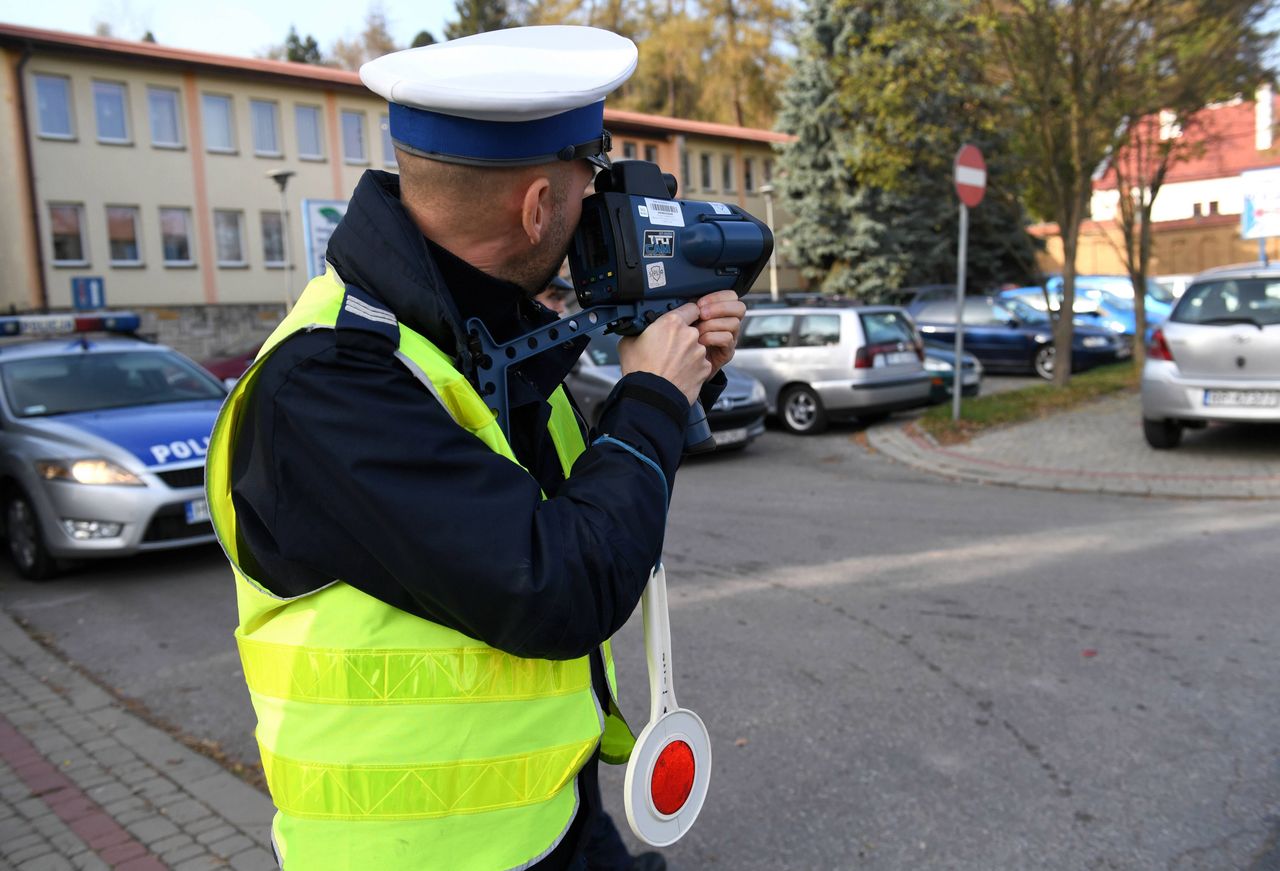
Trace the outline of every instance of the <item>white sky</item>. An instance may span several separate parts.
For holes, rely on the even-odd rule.
[[[313,35],[325,53],[336,38],[358,35],[369,7],[367,0],[208,0],[201,2],[185,0],[0,0],[0,22],[89,34],[98,20],[111,23],[114,37],[138,39],[150,28],[159,43],[177,47],[252,57],[273,44],[282,43],[292,23],[301,36]],[[380,0],[395,41],[407,46],[420,30],[427,29],[441,40],[444,21],[455,18],[453,0]]]

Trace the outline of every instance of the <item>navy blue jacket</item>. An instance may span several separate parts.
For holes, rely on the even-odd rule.
[[[262,365],[232,456],[232,496],[239,523],[240,549],[248,573],[277,595],[298,596],[340,578],[370,595],[518,656],[563,659],[591,654],[599,693],[602,671],[596,651],[632,614],[660,552],[671,486],[681,457],[687,403],[672,383],[649,373],[624,376],[604,407],[595,438],[565,479],[546,428],[550,396],[584,348],[584,341],[529,359],[515,369],[510,386],[511,444],[524,469],[503,458],[455,423],[443,407],[394,356],[394,342],[371,332],[340,329],[297,334],[278,347]],[[400,202],[397,176],[372,170],[363,176],[326,253],[340,275],[438,346],[469,376],[473,370],[462,327],[468,317],[480,317],[500,342],[554,318],[518,287],[486,275],[424,239]],[[538,869],[564,866],[580,841],[595,784],[594,762],[579,793],[586,805],[564,845]],[[720,375],[702,394],[708,408],[724,383]]]

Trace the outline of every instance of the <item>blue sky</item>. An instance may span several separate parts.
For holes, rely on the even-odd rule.
[[[368,6],[363,2],[324,0],[221,0],[198,2],[187,0],[59,0],[40,2],[0,0],[0,20],[9,23],[89,34],[98,20],[111,23],[114,36],[137,39],[150,28],[159,42],[178,47],[252,57],[274,43],[282,42],[292,23],[302,35],[313,34],[324,52],[335,39],[359,34]],[[454,17],[454,0],[384,0],[379,4],[388,18],[392,36],[406,46],[418,31],[427,29],[441,39],[444,21]]]

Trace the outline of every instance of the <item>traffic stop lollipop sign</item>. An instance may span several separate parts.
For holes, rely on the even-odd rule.
[[[624,801],[627,819],[636,837],[652,846],[664,847],[676,842],[691,828],[703,805],[708,789],[711,764],[711,746],[705,725],[694,712],[679,707],[674,692],[671,659],[671,643],[664,568],[660,564],[652,575],[642,599],[643,621],[651,698],[650,720],[639,735],[626,770],[624,786]]]

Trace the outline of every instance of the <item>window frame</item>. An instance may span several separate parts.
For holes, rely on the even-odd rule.
[[[657,164],[659,162],[658,157],[658,147],[651,143],[643,145],[644,159],[649,162]]]
[[[107,203],[104,207],[104,212],[107,221],[108,261],[109,265],[114,268],[138,268],[145,267],[145,259],[143,251],[141,212],[139,206]],[[111,230],[111,210],[126,210],[132,213],[134,236],[134,245],[138,256],[131,260],[117,260],[111,248],[112,241]]]
[[[192,210],[188,207],[182,206],[159,206],[158,211],[162,263],[165,268],[191,268],[198,265],[194,256],[193,221]],[[189,255],[188,260],[172,260],[168,259],[165,247],[165,212],[178,212],[183,213],[186,233],[186,242]]]
[[[236,126],[234,103],[234,97],[229,94],[210,92],[201,92],[201,114],[203,142],[206,153],[238,155],[238,132]],[[227,130],[230,146],[215,145],[211,142],[208,109],[210,100],[222,100],[226,102],[227,108]]]
[[[85,212],[84,202],[56,201],[48,201],[46,205],[49,219],[50,265],[61,268],[89,267],[91,263],[88,235],[86,231]],[[58,260],[56,254],[56,248],[54,243],[55,235],[53,231],[53,217],[52,210],[56,207],[68,207],[76,210],[78,217],[78,232],[82,257],[77,260]]]
[[[348,165],[369,165],[368,144],[366,133],[366,112],[361,109],[341,109],[339,113],[340,130],[343,162]],[[359,124],[360,141],[363,154],[358,158],[353,158],[347,153],[348,148],[346,121],[348,117],[358,118]]]
[[[147,99],[148,121],[150,136],[150,143],[153,148],[180,150],[185,148],[185,143],[182,113],[181,93],[178,88],[161,85],[153,85],[147,84]],[[156,94],[163,94],[172,95],[173,99],[175,127],[177,139],[173,142],[163,142],[157,140],[156,135],[155,116],[152,103],[152,97]]]
[[[298,156],[300,160],[321,162],[326,161],[324,135],[324,109],[321,105],[305,103],[294,103],[295,135],[298,147]],[[316,143],[319,149],[318,153],[308,153],[303,150],[303,142],[300,132],[299,117],[302,110],[314,111],[315,123],[315,133]]]
[[[714,179],[712,169],[712,155],[708,152],[699,152],[699,173],[700,189],[704,191],[715,191],[711,184]]]
[[[91,78],[90,92],[93,99],[95,130],[96,141],[100,144],[129,146],[134,144],[129,101],[128,83],[116,80]],[[118,89],[120,102],[121,118],[124,130],[122,138],[104,136],[101,129],[101,119],[99,113],[99,88],[113,88]]]
[[[263,261],[264,267],[268,269],[285,269],[288,265],[288,253],[287,228],[284,211],[265,209],[259,211],[259,222],[260,238],[262,243]],[[280,222],[281,246],[280,252],[282,259],[278,260],[268,259],[266,228],[266,219],[268,215],[277,216]]]
[[[254,155],[258,157],[273,158],[283,158],[284,154],[278,101],[260,98],[249,98],[249,107],[250,130]],[[258,105],[270,108],[272,123],[272,135],[275,142],[275,150],[260,149],[257,139],[257,127],[255,115],[255,109]]]
[[[744,192],[748,194],[753,194],[757,192],[757,187],[754,176],[754,171],[755,157],[746,155],[743,159],[743,184]]]
[[[382,113],[379,117],[379,128],[383,135],[381,137],[381,143],[383,150],[383,163],[385,167],[397,167],[398,165],[395,155],[395,149],[394,142],[391,137],[389,126],[389,113]]]
[[[70,76],[64,74],[36,72],[32,74],[32,103],[35,107],[37,138],[61,141],[77,141],[77,133],[76,116],[74,104],[74,94]],[[59,81],[63,84],[65,97],[65,109],[68,132],[47,132],[42,129],[43,118],[40,111],[39,96],[39,83],[41,79],[53,81]]]
[[[735,156],[727,154],[721,154],[721,191],[727,193],[736,193],[737,189],[736,168]]]
[[[628,160],[636,159],[638,151],[638,147],[636,141],[623,141],[623,159]]]
[[[249,264],[247,256],[247,242],[245,229],[244,210],[240,209],[224,209],[214,208],[213,213],[213,225],[215,265],[220,268],[247,268]],[[234,215],[237,219],[237,223],[241,260],[223,260],[218,229],[218,218],[220,214]]]

